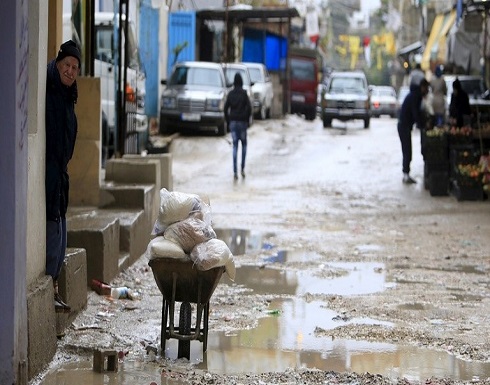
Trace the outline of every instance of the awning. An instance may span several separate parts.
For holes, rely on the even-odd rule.
[[[429,37],[426,44],[422,58],[421,66],[424,71],[429,69],[431,61],[435,61],[444,62],[446,55],[446,37],[456,18],[456,11],[452,10],[451,12],[444,14],[437,15],[433,23]]]
[[[399,56],[404,56],[416,51],[420,50],[423,46],[422,42],[418,41],[417,41],[400,49],[397,54]]]

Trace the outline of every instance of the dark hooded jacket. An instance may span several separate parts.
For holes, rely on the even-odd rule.
[[[402,104],[399,115],[399,126],[403,127],[407,129],[411,130],[414,124],[417,124],[418,127],[424,127],[424,114],[422,113],[421,106],[423,97],[421,91],[420,86],[412,84],[410,87],[410,91],[405,98]]]
[[[77,134],[77,121],[74,108],[78,96],[76,81],[71,87],[67,87],[62,84],[59,72],[56,67],[56,61],[52,60],[47,67],[46,102],[46,114],[45,118],[46,134],[46,168],[45,175],[46,209],[47,220],[58,221],[65,216],[68,204],[69,180],[67,169],[68,163],[72,157]]]
[[[456,126],[461,128],[464,124],[464,115],[471,115],[471,111],[468,94],[464,91],[458,78],[453,83],[453,89],[458,91],[456,95],[453,91],[453,95],[452,93],[449,109],[449,113],[450,117],[456,119]]]
[[[225,103],[224,112],[225,110],[225,117],[228,124],[231,121],[240,121],[249,122],[250,117],[251,113],[251,103],[246,91],[242,88],[243,86],[243,80],[240,74],[236,72],[234,79],[234,88],[230,92]]]

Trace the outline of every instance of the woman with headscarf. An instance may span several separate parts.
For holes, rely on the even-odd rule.
[[[442,76],[442,69],[440,65],[435,68],[435,77],[432,78],[430,84],[432,92],[432,107],[434,115],[435,121],[435,126],[442,126],[445,120],[446,106],[446,100],[447,88],[446,83]]]

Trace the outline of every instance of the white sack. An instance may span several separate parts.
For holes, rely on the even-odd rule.
[[[200,219],[192,217],[179,221],[168,226],[164,233],[164,238],[174,242],[181,246],[185,253],[189,254],[196,245],[209,240],[209,239],[216,238],[216,234],[212,227],[204,221]]]
[[[216,267],[225,266],[225,270],[230,279],[234,281],[236,274],[236,269],[232,253],[225,242],[219,239],[211,239],[205,242],[197,244],[193,249],[190,254],[191,259],[199,270],[205,271]]]
[[[192,215],[197,216],[201,219],[207,221],[210,225],[210,206],[203,201],[198,195],[174,191],[171,192],[164,188],[160,189],[160,204],[159,213],[152,232],[153,236],[163,234],[164,230],[171,224],[185,219]]]
[[[162,236],[158,236],[149,242],[146,253],[146,255],[149,260],[160,258],[190,259],[189,257],[177,243],[171,241],[166,239]]]

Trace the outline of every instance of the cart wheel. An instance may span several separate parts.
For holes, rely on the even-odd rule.
[[[179,334],[184,335],[191,335],[191,318],[192,310],[190,302],[182,302],[180,309],[179,320]],[[190,340],[179,340],[178,347],[178,358],[184,357],[190,360]]]

